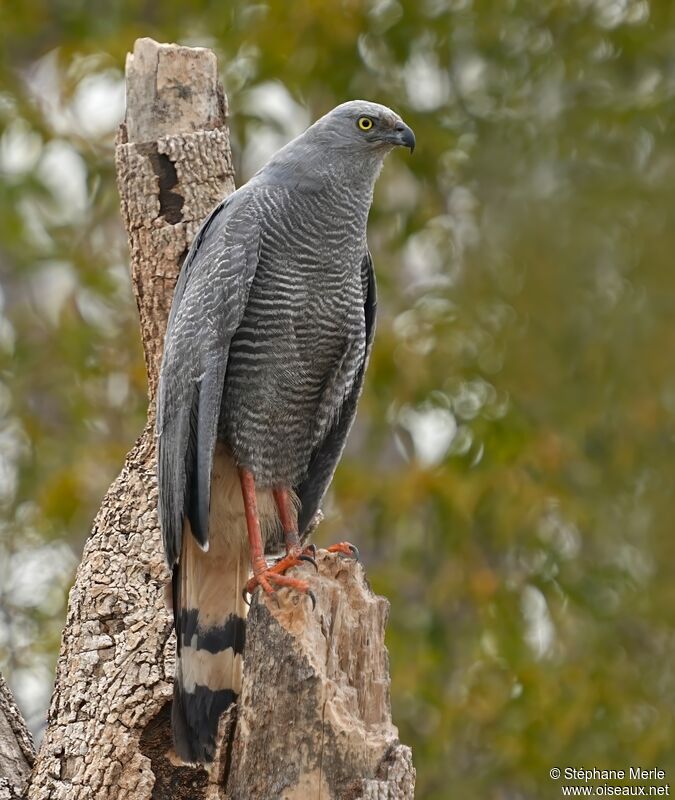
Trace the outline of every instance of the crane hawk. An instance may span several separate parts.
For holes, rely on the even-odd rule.
[[[245,629],[242,590],[287,586],[308,592],[307,583],[283,574],[302,558],[307,529],[331,480],[352,423],[373,338],[376,304],[375,279],[365,231],[375,183],[386,155],[396,146],[415,147],[413,131],[390,108],[364,101],[350,101],[337,107],[276,153],[252,179],[218,205],[202,225],[185,260],[175,290],[165,340],[158,395],[157,438],[160,522],[166,557],[173,570],[173,605],[177,643],[177,657],[172,720],[176,753],[187,762],[212,761],[219,715],[234,701],[240,688]],[[286,557],[268,567],[263,554],[285,543]],[[351,552],[343,542],[331,549]]]

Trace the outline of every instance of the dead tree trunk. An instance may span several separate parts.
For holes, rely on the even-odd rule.
[[[388,603],[370,593],[360,567],[326,555],[320,559],[320,575],[310,577],[318,602],[314,614],[295,596],[254,603],[249,620],[244,684],[234,742],[224,748],[212,770],[178,764],[172,755],[169,725],[174,656],[172,625],[162,599],[167,577],[157,525],[153,430],[155,389],[165,326],[177,273],[198,226],[213,206],[234,188],[223,93],[218,84],[216,58],[210,50],[163,45],[141,38],[127,62],[127,113],[117,147],[118,185],[130,243],[132,284],[137,298],[149,384],[149,422],[105,498],[86,546],[71,594],[46,734],[32,773],[27,795],[30,800],[69,800],[241,798],[268,800],[275,798],[412,798],[414,781],[410,750],[400,745],[389,712],[389,674],[383,638]]]

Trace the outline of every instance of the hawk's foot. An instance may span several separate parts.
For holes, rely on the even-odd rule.
[[[312,608],[316,608],[316,598],[306,581],[285,575],[285,571],[294,566],[298,566],[304,561],[308,561],[316,567],[314,559],[301,553],[298,557],[292,556],[286,556],[270,567],[265,562],[255,565],[253,577],[247,583],[244,590],[244,599],[247,594],[251,595],[259,585],[268,594],[274,594],[276,587],[287,587],[308,595],[312,601]]]
[[[356,561],[360,561],[360,556],[358,548],[354,545],[348,542],[340,542],[326,548],[328,552],[341,554],[350,558],[354,558]]]
[[[302,547],[298,540],[297,544],[291,544],[287,546],[287,556],[278,560],[276,563],[279,564],[289,559],[293,560],[304,561],[311,564],[318,573],[318,566],[316,562],[317,548],[312,544]],[[289,564],[289,566],[294,566],[297,564]]]

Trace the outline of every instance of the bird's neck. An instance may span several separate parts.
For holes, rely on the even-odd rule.
[[[386,153],[373,153],[366,158],[356,159],[347,158],[331,159],[321,152],[296,154],[282,151],[283,158],[273,158],[259,174],[260,178],[267,184],[278,184],[294,190],[327,196],[338,195],[343,197],[347,195],[352,197],[355,204],[368,209],[372,201],[374,185],[381,170]]]

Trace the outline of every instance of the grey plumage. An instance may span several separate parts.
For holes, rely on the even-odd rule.
[[[353,420],[373,337],[376,304],[374,272],[366,240],[366,226],[375,182],[387,153],[396,145],[414,146],[412,131],[388,108],[361,100],[340,105],[280,151],[249,182],[220,204],[203,224],[187,256],[177,284],[167,330],[158,397],[158,456],[159,512],[167,560],[173,567],[179,560],[187,528],[204,549],[209,545],[213,461],[217,442],[236,464],[253,472],[258,490],[281,486],[293,489],[299,501],[299,534],[305,532],[331,480]],[[173,597],[178,628],[180,610],[187,611],[179,596]],[[364,116],[373,123],[366,131],[358,126]]]
[[[213,211],[197,234],[183,266],[176,288],[167,327],[158,394],[157,429],[159,512],[166,557],[170,566],[176,563],[180,550],[184,515],[189,517],[193,534],[202,546],[207,546],[211,466],[218,428],[230,343],[244,315],[249,290],[258,264],[260,249],[260,224],[244,191],[230,196]]]

